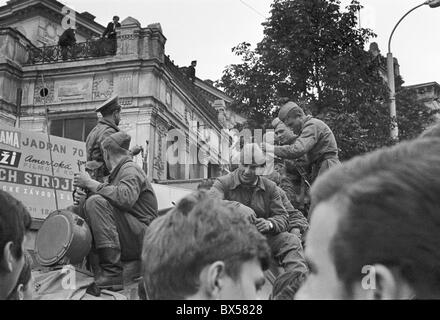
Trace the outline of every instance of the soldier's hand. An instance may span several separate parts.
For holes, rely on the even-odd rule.
[[[302,237],[301,232],[299,228],[292,228],[290,231],[290,233],[295,234],[300,240]]]
[[[134,156],[138,155],[142,150],[143,152],[143,148],[140,146],[137,145],[133,147],[130,151],[131,155]]]
[[[272,226],[273,226],[271,222],[267,220],[262,218],[259,218],[255,220],[255,225],[260,233],[265,233],[269,232],[272,228]]]
[[[76,189],[73,196],[74,202],[75,205],[79,205],[83,203],[86,199],[87,197],[87,193],[82,189]]]
[[[274,146],[266,143],[263,143],[261,146],[262,151],[266,153],[274,153]]]
[[[87,172],[82,172],[80,173],[76,173],[74,176],[74,181],[73,183],[74,187],[87,188],[88,185],[90,181],[92,181],[91,177],[90,176]]]

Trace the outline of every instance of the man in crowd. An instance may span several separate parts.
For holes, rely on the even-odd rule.
[[[265,239],[245,217],[232,206],[226,205],[220,201],[209,197],[202,191],[189,196],[180,201],[172,211],[154,221],[149,228],[145,237],[142,257],[143,265],[143,274],[147,297],[152,300],[164,299],[169,300],[195,299],[200,300],[255,300],[259,291],[263,286],[265,282],[263,270],[267,269],[270,258],[270,251]]]
[[[294,160],[290,160],[278,158],[278,164],[276,167],[281,176],[280,187],[286,192],[287,196],[295,208],[297,208],[307,215],[307,208],[310,201],[309,201],[307,192],[309,184],[309,167],[307,157],[305,156]],[[275,131],[275,138],[276,145],[285,146],[292,145],[298,137],[294,134],[292,130],[283,123],[279,118],[275,118],[272,123],[272,125]]]
[[[107,183],[102,183],[93,179],[86,173],[75,174],[74,185],[87,190],[92,195],[83,204],[84,214],[92,232],[94,240],[94,247],[97,252],[102,273],[95,281],[99,288],[118,290],[123,289],[121,261],[131,261],[140,259],[143,235],[146,228],[157,216],[157,199],[151,185],[142,169],[133,162],[129,152],[130,136],[123,132],[118,132],[109,136],[102,142],[103,158],[107,167],[111,173]],[[81,204],[85,199],[76,199]]]
[[[31,217],[23,204],[7,193],[0,190],[0,275],[0,300],[11,299],[19,277],[25,264],[24,249],[24,242],[26,233],[29,229],[31,224]]]
[[[68,50],[69,50],[73,51],[71,53],[74,58],[73,46],[76,44],[75,27],[71,27],[67,29],[66,29],[59,38],[58,45],[60,46],[61,50],[62,59],[67,61],[68,57]]]
[[[118,16],[114,16],[112,22],[109,22],[102,36],[102,38],[106,38],[116,40],[117,35],[116,30],[121,27],[121,24],[119,22],[120,18]]]
[[[121,114],[121,107],[118,101],[118,96],[113,96],[95,109],[95,112],[100,112],[102,116],[98,123],[89,134],[86,140],[86,144],[87,166],[89,170],[93,172],[92,175],[93,179],[102,182],[104,181],[104,177],[109,175],[109,171],[103,159],[102,143],[106,138],[115,133],[120,131],[118,126],[121,119],[120,112]]]
[[[311,183],[329,168],[339,164],[337,144],[333,133],[329,127],[322,121],[314,118],[310,116],[306,116],[302,108],[293,102],[288,102],[279,110],[279,119],[292,129],[294,133],[300,135],[293,144],[284,146],[277,146],[263,145],[263,150],[274,154],[279,158],[294,160],[306,155],[311,167]]]
[[[89,172],[91,172],[92,178],[103,183],[105,177],[109,175],[109,171],[103,159],[102,143],[106,138],[115,133],[120,131],[118,126],[121,120],[121,106],[119,102],[118,96],[113,96],[98,107],[96,108],[95,112],[100,112],[102,116],[98,123],[89,134],[86,140],[86,148],[87,162],[86,166]],[[142,150],[141,147],[136,146],[130,151],[131,155],[137,155]]]
[[[297,299],[440,299],[440,258],[438,250],[440,246],[440,182],[440,139],[419,139],[356,158],[327,172],[317,180],[312,188],[312,201],[316,204],[311,219],[311,226],[307,237],[306,256],[309,262],[311,274],[297,295]]]
[[[190,66],[187,69],[187,77],[191,80],[189,81],[194,82],[196,78],[196,69],[195,69],[197,65],[197,61],[192,61]]]
[[[275,183],[264,177],[258,175],[257,171],[264,172],[265,156],[257,144],[246,144],[241,152],[239,168],[233,172],[216,180],[210,191],[211,196],[221,199],[227,200],[231,202],[249,213],[250,217],[254,222],[259,232],[265,235],[267,239],[275,258],[286,271],[298,269],[307,270],[303,254],[301,242],[298,236],[287,232],[289,227],[289,218],[286,209],[283,205],[280,194]]]

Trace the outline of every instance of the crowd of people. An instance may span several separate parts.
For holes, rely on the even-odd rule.
[[[75,175],[75,205],[69,209],[86,219],[93,236],[93,252],[97,257],[95,281],[99,288],[117,291],[124,287],[121,261],[142,260],[142,276],[139,284],[139,297],[150,300],[165,299],[242,299],[255,300],[267,281],[268,271],[274,275],[270,300],[310,299],[425,299],[440,298],[440,262],[437,249],[440,241],[440,125],[433,127],[413,141],[407,141],[339,163],[336,140],[331,130],[324,122],[307,115],[296,103],[289,102],[281,107],[278,117],[272,124],[275,130],[275,145],[245,144],[241,150],[239,167],[227,175],[202,182],[196,192],[184,198],[167,212],[159,215],[156,196],[145,173],[131,158],[138,150],[130,150],[130,136],[119,130],[120,108],[117,99],[112,98],[96,110],[104,115],[87,140],[87,169]],[[0,299],[30,299],[32,288],[31,262],[23,247],[24,238],[32,220],[24,206],[5,191],[0,192]],[[268,153],[276,158],[275,171],[268,174],[264,169]]]

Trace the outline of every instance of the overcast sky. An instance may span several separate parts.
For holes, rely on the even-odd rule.
[[[271,0],[65,0],[60,0],[79,12],[88,11],[96,16],[99,23],[106,24],[114,14],[119,15],[123,19],[130,15],[140,21],[143,27],[156,22],[161,23],[166,40],[166,53],[180,66],[188,65],[191,60],[198,60],[197,76],[203,79],[219,80],[226,65],[240,61],[231,52],[231,48],[244,41],[249,42],[254,45],[263,38],[263,29],[261,24],[269,15]],[[392,50],[399,60],[402,74],[407,85],[435,81],[440,82],[440,8],[432,9],[426,6],[419,9],[406,18],[397,31],[394,37]],[[360,0],[365,7],[361,16],[361,26],[372,28],[378,35],[377,41],[384,55],[386,54],[388,37],[394,25],[404,13],[424,0]],[[0,0],[1,4],[6,0]]]

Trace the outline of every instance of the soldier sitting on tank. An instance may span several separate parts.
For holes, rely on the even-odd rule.
[[[140,260],[143,236],[146,228],[157,216],[158,205],[156,196],[142,168],[133,162],[129,152],[130,136],[123,132],[117,132],[106,138],[102,143],[103,159],[110,172],[108,182],[104,183],[94,180],[85,172],[76,174],[74,178],[74,186],[88,191],[89,197],[85,201],[83,192],[75,192],[75,201],[81,203],[82,211],[90,227],[94,241],[94,250],[98,256],[101,271],[100,275],[95,274],[97,286],[102,289],[119,290],[123,289],[123,282],[121,261],[129,261]]]
[[[265,168],[266,157],[256,143],[245,145],[240,155],[240,167],[232,173],[217,179],[210,191],[210,195],[217,198],[230,201],[243,211],[247,211],[249,218],[253,221],[259,232],[265,235],[275,258],[286,271],[291,270],[301,270],[308,271],[303,253],[303,249],[298,234],[288,233],[289,223],[288,213],[282,202],[281,196],[275,183],[260,175],[265,172]]]

